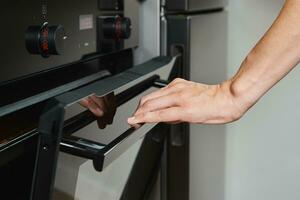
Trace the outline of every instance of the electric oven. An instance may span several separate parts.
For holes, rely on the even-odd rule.
[[[138,26],[140,1],[136,0],[92,0],[88,1],[80,0],[47,0],[10,1],[6,0],[2,3],[0,22],[6,29],[0,33],[2,45],[1,51],[0,86],[0,164],[1,198],[6,199],[42,200],[51,199],[108,199],[102,196],[110,188],[101,187],[101,181],[93,188],[93,181],[99,181],[102,175],[107,172],[112,164],[117,162],[129,148],[138,142],[142,143],[137,156],[132,159],[132,165],[127,167],[130,174],[124,178],[120,199],[142,199],[149,193],[149,186],[156,182],[153,178],[158,169],[165,143],[164,138],[170,127],[159,124],[145,124],[136,130],[126,125],[125,120],[134,109],[140,96],[157,88],[165,86],[169,77],[178,57],[159,56],[135,67],[133,60],[133,49],[138,47],[139,35]],[[91,96],[109,102],[110,120],[98,118],[77,104],[82,100]],[[88,192],[102,189],[103,192],[92,195]],[[105,123],[112,124],[105,129],[100,129]],[[116,112],[115,121],[111,120]],[[120,163],[120,172],[124,169]],[[142,156],[147,152],[148,157]],[[105,185],[109,182],[104,180]]]

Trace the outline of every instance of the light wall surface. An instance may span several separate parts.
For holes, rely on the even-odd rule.
[[[300,91],[300,67],[297,67],[258,102],[240,121],[224,126],[192,126],[191,145],[190,178],[191,176],[190,200],[300,200]],[[285,0],[229,0],[228,13],[228,62],[223,64],[226,69],[228,78],[235,74],[246,55],[262,36],[277,16]],[[225,73],[221,69],[218,73]],[[214,80],[214,76],[207,79]],[[211,62],[205,60],[206,64]]]
[[[300,67],[298,67],[276,86],[266,95],[239,121],[227,126],[226,132],[226,143],[225,200],[299,200],[300,198],[300,131],[300,94],[299,90],[300,84]],[[233,75],[246,55],[272,23],[284,2],[283,0],[229,0],[229,17],[228,76]]]

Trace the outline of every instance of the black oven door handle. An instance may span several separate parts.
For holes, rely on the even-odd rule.
[[[155,123],[153,124],[143,124],[140,128],[136,129],[132,127],[127,130],[108,144],[106,145],[85,139],[71,136],[69,137],[63,138],[60,144],[60,150],[63,152],[80,157],[93,160],[94,170],[101,171],[109,165],[121,155],[129,148],[140,139],[144,137],[148,133],[158,124]]]
[[[140,65],[135,66],[117,75],[101,80],[92,83],[85,86],[72,91],[68,92],[56,97],[56,100],[60,102],[64,107],[68,107],[78,102],[83,99],[95,94],[98,96],[104,96],[113,91],[116,95],[122,92],[127,90],[127,89],[139,84],[148,79],[156,75],[159,70],[167,69],[171,69],[174,65],[176,61],[177,57],[172,57],[160,56]]]
[[[117,158],[130,147],[141,138],[151,131],[157,124],[143,124],[140,128],[136,129],[132,127],[127,130],[108,144],[107,145],[88,140],[83,138],[72,136],[73,133],[83,128],[89,124],[95,121],[95,117],[90,112],[86,111],[73,117],[66,121],[63,132],[64,134],[60,144],[60,151],[73,155],[78,156],[84,158],[93,160],[94,167],[97,171],[101,171]],[[153,86],[158,88],[165,87],[168,83],[168,81],[160,80],[158,75],[153,75],[136,85],[129,88],[116,96],[116,106],[119,106],[138,95],[142,92]]]
[[[101,171],[117,158],[130,147],[141,138],[151,131],[157,124],[143,124],[140,128],[136,129],[132,127],[127,130],[108,144],[106,145],[78,137],[72,136],[73,133],[82,128],[95,121],[95,117],[89,112],[83,112],[78,115],[68,120],[64,127],[64,136],[61,141],[60,146],[60,151],[77,156],[93,160],[94,167],[97,171]],[[117,95],[116,96],[117,107],[121,105],[152,86],[160,88],[166,86],[168,82],[159,79],[159,76],[153,74],[153,76]]]
[[[39,136],[39,143],[37,153],[37,158],[35,166],[34,179],[31,195],[31,199],[36,200],[44,199],[45,200],[51,199],[51,195],[54,187],[55,174],[58,155],[64,124],[65,109],[70,106],[81,101],[81,100],[94,94],[98,96],[103,96],[112,92],[113,92],[117,95],[127,91],[131,88],[135,86],[143,83],[147,80],[158,78],[157,74],[162,72],[159,70],[169,69],[171,70],[177,59],[177,57],[173,57],[159,56],[145,63],[133,67],[117,75],[95,81],[77,89],[67,92],[48,100],[48,105],[42,114],[41,114],[38,128]],[[107,158],[109,158],[105,164],[110,162],[114,156],[112,156],[117,149],[125,145],[121,142],[123,144],[117,148],[116,146],[114,151],[106,151]],[[132,136],[129,139],[124,141],[132,141]],[[129,135],[134,135],[139,132],[135,132]]]

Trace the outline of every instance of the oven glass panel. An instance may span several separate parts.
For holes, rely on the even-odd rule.
[[[30,135],[34,133],[37,127],[40,114],[44,106],[44,103],[40,103],[30,107],[28,107],[19,111],[5,116],[0,118],[0,151],[8,146],[13,146],[16,139],[17,140],[26,137],[26,135]]]
[[[7,149],[0,151],[0,165],[1,195],[1,199],[23,199],[25,200],[30,199],[30,195],[33,176],[35,160],[36,158],[36,151],[37,137],[38,136],[34,135],[22,141]]]
[[[0,90],[1,94],[5,94],[0,97],[0,107],[32,96],[44,92],[49,92],[49,90],[62,86],[69,83],[97,73],[101,74],[99,76],[107,77],[108,74],[113,75],[117,74],[127,69],[133,65],[132,60],[132,50],[124,50],[119,52],[101,56],[97,55],[87,61],[55,68],[56,69],[49,70],[42,73],[35,74],[19,80],[14,81],[10,81],[6,83],[0,83]]]
[[[127,123],[127,118],[131,116],[134,112],[138,104],[139,100],[142,96],[151,92],[151,91],[155,91],[155,88],[151,88],[129,101],[122,105],[117,108],[118,95],[114,96],[113,94],[106,95],[105,97],[98,97],[94,96],[93,99],[97,98],[98,104],[100,105],[104,105],[105,114],[101,117],[95,118],[96,120],[93,122],[74,133],[71,135],[94,141],[103,144],[108,144],[123,133],[131,127]],[[85,111],[85,108],[79,105],[80,104],[75,104],[66,110],[66,119],[70,119],[71,117],[76,115],[81,112]]]
[[[113,200],[120,199],[138,152],[143,139],[132,145],[132,146],[118,158],[114,161],[106,168],[102,172],[97,172],[94,168],[91,160],[82,158],[61,152],[59,156],[58,169],[56,175],[55,193],[54,198],[58,200],[63,199],[84,199],[88,197],[91,199],[99,199]],[[112,124],[100,123],[96,121],[74,133],[73,135],[100,143],[107,144],[119,136],[130,127],[127,123],[127,118],[130,117],[135,110],[140,98],[145,95],[155,90],[155,88],[151,88],[120,106],[119,106],[115,112],[113,104],[109,109],[108,115],[115,113],[113,122],[111,122],[109,117],[103,120]],[[71,107],[66,110],[66,119],[70,119],[80,113],[85,111],[85,108],[77,104]],[[111,96],[106,99],[113,103]],[[103,124],[107,124],[105,128],[104,128]],[[116,102],[118,96],[116,94]]]

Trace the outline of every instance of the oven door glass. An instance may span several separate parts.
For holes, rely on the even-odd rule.
[[[157,57],[143,64],[129,68],[117,70],[116,74],[112,72],[108,75],[90,78],[90,76],[83,77],[84,82],[77,83],[71,87],[63,87],[63,91],[57,91],[56,88],[44,91],[42,87],[42,82],[36,81],[42,90],[33,91],[33,95],[26,96],[19,90],[22,95],[15,98],[16,102],[9,101],[0,103],[0,132],[2,132],[0,139],[0,151],[2,159],[0,163],[2,179],[8,188],[5,192],[10,193],[11,185],[15,186],[14,191],[19,191],[23,195],[21,199],[43,200],[52,199],[52,195],[56,172],[59,148],[77,157],[84,157],[80,160],[92,160],[94,170],[101,175],[101,171],[109,170],[110,165],[121,160],[124,153],[135,147],[135,153],[130,154],[132,161],[130,165],[120,164],[119,169],[124,165],[124,170],[130,171],[136,152],[139,147],[138,143],[142,143],[142,138],[157,126],[152,124],[143,125],[140,129],[129,128],[126,122],[127,117],[133,113],[138,99],[137,95],[154,86],[160,86],[158,78],[167,79],[177,58],[165,57]],[[102,125],[101,119],[89,121],[89,117],[77,120],[78,114],[74,105],[81,109],[77,104],[83,99],[95,95],[103,97],[113,92],[116,96],[116,102],[119,108],[115,117],[115,122],[106,129],[99,129]],[[80,139],[75,144],[75,152],[66,146],[69,139]],[[57,184],[59,187],[59,178],[67,179],[67,174],[73,171],[69,170],[64,176],[57,176]],[[119,182],[124,187],[128,174],[122,173],[124,180]],[[69,195],[77,195],[72,193],[62,188],[58,190]],[[6,90],[8,85],[1,85],[1,90]],[[29,109],[22,118],[20,113]],[[89,161],[81,163],[80,167],[86,165]],[[19,171],[14,170],[12,166],[17,167]],[[116,62],[121,62],[126,66],[119,58]],[[21,79],[17,86],[22,85]],[[17,152],[10,152],[12,148]],[[70,187],[74,182],[70,180]],[[126,192],[123,197],[131,193]],[[50,97],[48,91],[52,91]],[[3,191],[2,197],[6,196]],[[23,158],[18,160],[18,156]],[[69,162],[73,165],[77,163]],[[85,149],[81,150],[82,145]],[[30,109],[33,107],[34,112]],[[15,193],[11,196],[19,194]]]
[[[127,181],[133,180],[140,181],[139,188],[135,188],[136,198],[140,199],[147,189],[147,184],[152,174],[159,162],[162,150],[163,137],[167,130],[159,127],[153,129],[150,136],[144,141],[144,137],[142,137],[100,172],[96,171],[93,165],[93,161],[88,159],[61,152],[59,155],[59,160],[56,175],[54,199],[60,200],[65,199],[88,199],[92,200],[100,199],[111,200],[120,199],[122,195],[132,195],[130,190],[123,194]],[[111,123],[110,119],[101,118],[93,122],[71,135],[106,145],[110,143],[130,128],[126,122],[128,117],[133,113],[141,96],[157,90],[156,88],[151,88],[146,91],[118,107],[116,113],[112,107],[111,113],[115,113],[112,124],[108,124],[104,129],[105,123]],[[84,108],[77,104],[71,107],[67,110],[66,117],[68,118],[72,116],[76,113],[83,112]],[[143,179],[136,180],[136,171],[140,172]],[[141,167],[140,159],[148,158],[143,161],[146,166]],[[137,158],[140,148],[142,152]],[[108,118],[111,118],[110,113],[108,113]],[[150,132],[147,129],[142,131]],[[112,98],[106,98],[112,101]],[[134,165],[134,171],[131,172]],[[150,153],[149,149],[152,149]],[[131,200],[134,200],[132,196]],[[132,174],[131,179],[130,174]]]

